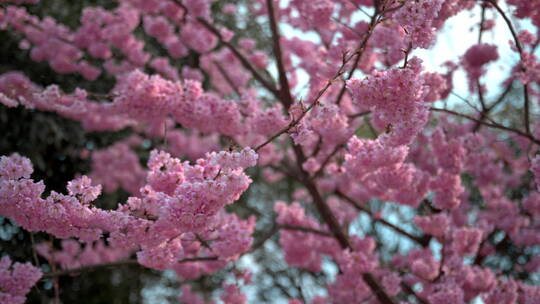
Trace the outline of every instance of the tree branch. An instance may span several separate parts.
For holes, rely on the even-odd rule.
[[[520,42],[517,34],[511,21],[495,0],[483,0],[490,3],[498,12],[503,18],[509,29],[511,33],[517,48],[521,61],[521,68],[524,73],[526,69],[523,63],[523,48]],[[524,100],[524,117],[525,130],[526,134],[531,135],[530,124],[530,111],[529,109],[530,105],[528,84],[524,84],[523,88]]]
[[[355,56],[355,60],[345,80],[350,80],[354,73],[357,68],[362,56],[367,45],[367,43],[379,21],[379,15],[377,11],[371,18],[368,30],[363,40],[362,40],[354,54]],[[345,81],[339,92],[335,104],[339,105],[346,91],[346,81]]]
[[[277,23],[276,11],[274,7],[274,0],[266,0],[268,15],[270,23],[271,33],[272,31],[273,49],[274,55],[276,60],[276,64],[279,76],[280,89],[279,91],[281,96],[280,100],[287,110],[293,103],[293,98],[291,94],[283,59],[283,54],[281,46],[279,30]]]
[[[378,222],[384,225],[398,233],[408,238],[417,243],[423,247],[428,247],[431,237],[427,235],[420,237],[413,235],[399,227],[396,226],[389,222],[384,219],[375,219],[372,212],[368,209],[358,204],[352,199],[340,191],[339,190],[335,192],[337,196],[345,200],[352,206],[359,211],[364,212],[370,216],[374,220],[372,221]]]
[[[265,79],[251,64],[247,58],[232,44],[224,39],[219,29],[205,19],[200,17],[196,17],[195,19],[218,38],[222,44],[226,46],[237,58],[246,69],[250,71],[254,78],[265,88],[277,98],[281,97],[280,96],[279,91],[274,87],[272,83]],[[186,12],[186,14],[189,13],[187,7],[183,4],[181,0],[172,0]]]
[[[279,228],[287,230],[295,230],[303,232],[311,233],[316,234],[327,237],[333,237],[333,234],[329,232],[316,229],[310,227],[291,225],[279,225]]]
[[[486,126],[489,127],[508,131],[524,137],[527,138],[533,142],[538,145],[540,145],[540,141],[530,134],[528,134],[520,130],[504,126],[497,123],[490,123],[482,121],[479,119],[447,109],[433,108],[433,107],[429,110],[439,112],[443,112],[471,120]]]
[[[261,75],[241,53],[236,47],[229,42],[224,40],[219,30],[205,19],[198,17],[196,20],[200,23],[215,35],[220,41],[224,45],[237,57],[245,68],[251,72],[255,79],[259,82],[270,92],[277,98],[280,98],[279,92],[272,84]]]
[[[328,206],[327,206],[313,181],[309,179],[307,172],[302,168],[302,164],[305,160],[305,156],[299,146],[295,145],[293,147],[296,157],[297,163],[300,169],[302,175],[303,183],[309,192],[318,211],[324,221],[329,227],[330,230],[342,248],[345,249],[355,250],[349,239],[340,226],[339,223]],[[377,282],[372,274],[363,272],[362,277],[373,293],[382,304],[395,304],[395,302],[384,290]]]
[[[340,67],[336,73],[331,79],[327,81],[326,85],[320,90],[314,99],[305,110],[303,110],[300,116],[289,123],[289,125],[284,128],[273,135],[263,143],[257,146],[254,150],[257,151],[268,144],[281,135],[287,132],[292,128],[297,125],[314,106],[318,104],[320,99],[326,92],[330,87],[334,81],[335,81],[344,73],[344,69],[346,65],[354,56],[353,54],[349,56],[344,55],[342,63]]]
[[[504,101],[505,97],[509,94],[512,89],[512,83],[509,83],[504,90],[497,99],[497,100],[487,107],[483,116],[481,115],[480,119],[478,120],[483,121],[494,108],[502,102]],[[477,122],[473,128],[473,132],[477,132],[479,130],[482,125],[481,123]]]
[[[226,81],[227,83],[233,90],[237,95],[239,97],[241,97],[241,94],[239,90],[235,85],[234,82],[228,73],[227,73],[223,67],[220,63],[216,61],[212,61],[213,63],[218,69],[220,73]]]

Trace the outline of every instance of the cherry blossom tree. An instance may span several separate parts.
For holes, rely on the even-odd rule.
[[[0,303],[24,303],[29,291],[42,289],[42,299],[62,302],[62,277],[127,265],[175,274],[180,283],[175,298],[182,303],[234,303],[286,301],[290,303],[423,303],[437,304],[478,303],[540,303],[539,271],[540,261],[540,126],[537,121],[540,73],[540,62],[535,54],[539,43],[540,1],[496,0],[262,0],[240,1],[185,0],[119,0],[110,5],[84,6],[75,25],[68,25],[38,10],[52,0],[0,0],[0,30],[15,38],[26,61],[43,64],[55,74],[80,80],[74,88],[62,82],[43,84],[29,76],[31,70],[2,68],[0,76],[0,107],[35,113],[47,112],[75,123],[88,134],[122,134],[121,138],[103,147],[87,145],[70,151],[89,165],[59,189],[34,176],[33,161],[14,146],[0,160],[0,215],[31,234],[29,261],[15,260],[4,254],[0,261]],[[475,29],[479,39],[470,47],[456,50],[453,59],[431,70],[420,57],[421,51],[437,57],[434,45],[442,35],[463,35],[446,26],[457,14],[479,12]],[[509,72],[499,83],[487,79],[496,64],[504,64]],[[128,194],[106,208],[99,199],[120,189]],[[210,291],[200,288],[200,279],[218,277],[220,287]],[[505,45],[491,42],[487,35],[507,36]],[[289,267],[279,274],[268,255]],[[467,98],[458,95],[454,83],[465,83]],[[271,293],[264,293],[265,279],[270,278]],[[256,24],[261,32],[248,31]]]

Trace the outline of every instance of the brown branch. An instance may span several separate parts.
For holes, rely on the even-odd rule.
[[[492,128],[499,129],[514,133],[523,137],[527,138],[536,144],[540,145],[540,140],[536,139],[533,135],[529,134],[526,133],[520,130],[507,127],[497,123],[490,123],[482,121],[479,119],[447,109],[434,108],[430,108],[431,111],[439,112],[443,112],[474,121],[481,124]]]
[[[486,13],[486,7],[485,5],[481,5],[481,19],[479,25],[478,42],[479,43],[481,43],[484,30],[485,17]]]
[[[523,49],[521,44],[518,38],[518,36],[513,26],[511,21],[495,0],[482,0],[491,4],[499,13],[503,18],[509,29],[510,30],[517,48],[520,54],[521,57],[522,55]]]
[[[473,265],[482,266],[481,264],[486,257],[487,256],[482,255],[481,252],[485,244],[489,242],[489,241],[498,231],[495,229],[487,236],[480,242],[477,253],[473,262]]]
[[[292,97],[284,64],[280,38],[279,29],[277,23],[276,12],[274,6],[274,0],[266,0],[269,21],[272,34],[273,48],[274,55],[276,60],[276,64],[278,72],[279,78],[280,88],[279,92],[281,97],[280,100],[287,110],[293,103],[293,97]]]
[[[530,123],[530,109],[529,111],[530,104],[529,95],[528,84],[523,85],[524,103],[524,122],[526,133],[531,136]]]
[[[438,274],[432,281],[432,282],[436,282],[440,280],[443,276],[443,269],[445,261],[445,247],[446,239],[443,235],[442,243],[441,241],[441,246],[442,246],[440,251],[441,255],[441,259],[439,267]]]
[[[367,110],[369,111],[365,111],[361,112],[348,116],[349,119],[354,119],[360,117],[362,117],[371,113],[371,111]]]
[[[372,19],[368,33],[357,50],[349,56],[344,54],[341,66],[332,78],[326,84],[320,92],[317,95],[307,109],[303,111],[299,118],[294,120],[286,127],[279,131],[253,150],[257,151],[268,144],[281,135],[289,131],[292,127],[296,126],[305,115],[317,104],[320,99],[329,88],[344,72],[346,65],[355,57],[355,61],[353,65],[354,69],[350,70],[346,79],[350,79],[354,73],[354,71],[367,44],[368,40],[372,33],[375,27],[379,22],[384,13],[398,9],[404,5],[404,2],[398,6],[383,10],[380,14],[375,14]],[[340,92],[341,97],[339,97],[335,104],[339,104],[339,102],[346,89],[346,84],[345,81]],[[280,99],[284,105],[286,104]]]
[[[497,100],[487,107],[483,116],[481,114],[480,120],[483,121],[494,108],[505,100],[505,97],[509,94],[512,89],[512,83],[509,83],[504,90],[497,99]],[[473,128],[473,132],[477,132],[479,130],[482,125],[481,123],[477,122]]]
[[[404,282],[400,282],[402,283],[400,284],[405,291],[410,294],[414,295],[420,304],[429,304],[427,301],[422,298],[413,290],[411,286]]]
[[[304,110],[302,112],[300,116],[289,123],[289,125],[285,127],[281,130],[276,133],[266,140],[266,141],[259,145],[254,149],[256,152],[277,138],[283,134],[287,132],[299,123],[305,116],[314,106],[318,104],[320,97],[327,91],[330,86],[332,82],[333,81],[328,81],[327,85],[322,89],[312,103]]]
[[[209,256],[207,257],[199,257],[185,258],[176,262],[177,263],[198,262],[207,261],[216,261],[220,258],[216,256]]]
[[[405,57],[404,60],[403,66],[400,68],[405,69],[407,67],[408,63],[409,55],[412,49],[412,42],[409,42],[408,48],[404,50]]]
[[[222,44],[226,46],[237,58],[246,69],[250,71],[254,78],[265,88],[277,98],[280,98],[279,92],[273,85],[272,83],[267,80],[262,76],[242,53],[232,44],[224,39],[220,32],[218,28],[205,19],[201,17],[196,17],[195,19],[218,38]],[[187,7],[183,4],[181,0],[172,0],[184,10],[186,14],[189,13]]]
[[[363,273],[362,276],[363,279],[369,287],[370,289],[374,294],[377,299],[383,304],[395,304],[395,301],[391,298],[390,297],[379,284],[373,275],[369,273]]]
[[[354,250],[347,235],[345,234],[331,210],[326,204],[323,199],[315,185],[311,180],[304,179],[304,184],[312,197],[315,204],[325,223],[327,223],[334,236],[335,236],[342,248],[348,248]]]
[[[314,179],[318,177],[323,173],[325,168],[330,161],[339,151],[340,150],[346,146],[346,144],[338,144],[334,149],[325,159],[322,163],[319,169],[312,175],[311,179]]]
[[[252,245],[251,249],[245,254],[250,253],[255,251],[261,247],[265,244],[267,240],[271,239],[273,235],[274,235],[279,231],[279,227],[278,225],[274,225],[258,242]]]
[[[235,85],[234,82],[230,76],[225,70],[222,65],[218,62],[214,60],[213,63],[218,69],[218,70],[223,77],[231,88],[236,93],[238,97],[241,97],[241,94],[239,90]]]
[[[488,110],[487,109],[485,101],[484,96],[482,89],[482,86],[479,79],[477,79],[476,82],[478,96],[482,110],[481,113],[482,116],[487,115],[484,113]]]
[[[199,17],[197,20],[200,23],[215,35],[220,41],[224,45],[237,57],[245,68],[251,72],[255,79],[259,82],[270,92],[277,98],[281,97],[280,96],[279,91],[254,68],[248,60],[249,59],[245,58],[237,48],[229,42],[224,40],[219,30],[205,19]]]
[[[293,147],[296,158],[297,164],[302,175],[302,182],[310,194],[317,209],[323,220],[328,226],[330,230],[342,248],[344,249],[355,250],[348,237],[341,228],[337,220],[329,207],[325,203],[316,186],[309,178],[307,172],[302,168],[302,164],[305,160],[305,156],[302,150],[299,146],[295,145]],[[373,293],[382,304],[395,304],[395,302],[384,290],[375,279],[373,275],[369,273],[363,273],[362,277]]]
[[[354,249],[346,233],[345,234],[328,205],[326,205],[315,184],[310,180],[306,171],[302,167],[302,163],[306,160],[302,150],[299,146],[295,145],[293,146],[297,162],[301,172],[304,186],[305,186],[310,194],[317,209],[323,220],[328,226],[330,230],[342,248],[347,249],[354,250]],[[363,273],[362,277],[373,293],[382,304],[395,304],[395,302],[384,290],[375,279],[373,275],[369,273]]]
[[[346,65],[354,56],[353,54],[349,56],[344,55],[342,63],[340,67],[336,73],[331,79],[327,81],[326,85],[320,90],[314,99],[306,109],[302,111],[301,115],[295,119],[287,126],[273,135],[264,142],[256,147],[254,150],[257,151],[268,144],[274,140],[278,137],[287,132],[292,128],[297,125],[314,106],[318,104],[320,99],[326,92],[330,87],[334,81],[335,81],[344,73],[344,69]]]
[[[375,14],[371,18],[369,26],[366,35],[355,52],[355,60],[345,80],[350,80],[358,66],[366,47],[369,40],[373,33],[375,28],[381,21],[384,14],[389,12],[394,11],[402,7],[406,3],[404,2],[394,7],[386,8],[383,7],[382,11],[380,11],[379,4],[375,3]],[[345,81],[342,87],[339,92],[335,103],[339,105],[346,91],[346,83]]]
[[[363,40],[362,40],[354,54],[355,56],[355,60],[346,78],[346,80],[350,80],[358,66],[359,63],[367,45],[369,39],[373,33],[375,28],[379,21],[379,15],[377,11],[371,18],[368,30]],[[339,105],[346,91],[346,81],[345,81],[338,94],[335,104]]]
[[[295,230],[303,232],[316,234],[327,237],[333,237],[333,234],[329,232],[316,229],[308,227],[303,226],[289,225],[279,225],[280,230],[281,229],[290,230]]]
[[[335,192],[337,196],[341,198],[347,202],[352,206],[359,211],[364,212],[370,216],[374,221],[382,224],[387,227],[417,243],[423,247],[427,247],[431,239],[432,238],[428,235],[421,237],[413,235],[399,227],[396,226],[382,218],[376,219],[371,211],[363,206],[357,203],[352,199],[340,191],[339,190]]]
[[[514,40],[517,49],[521,60],[521,68],[524,73],[527,69],[523,64],[523,48],[518,38],[518,36],[511,21],[495,0],[484,0],[492,5],[498,12],[502,16],[510,31]],[[530,105],[528,84],[524,84],[523,88],[524,100],[524,117],[525,130],[526,134],[531,135],[530,124],[530,111],[529,109]]]
[[[38,267],[40,266],[35,247],[34,233],[32,232],[30,232],[29,235],[30,235],[30,239],[32,248],[32,257],[34,261],[34,266]]]
[[[511,91],[513,86],[512,87],[512,83],[508,84],[505,89],[493,104],[492,104],[488,107],[488,111],[490,111],[502,102],[503,102],[505,98]]]

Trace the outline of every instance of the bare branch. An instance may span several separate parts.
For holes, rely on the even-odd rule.
[[[290,89],[283,60],[283,54],[281,46],[280,36],[277,21],[276,15],[276,11],[274,7],[274,0],[266,0],[268,15],[270,23],[271,33],[272,31],[273,49],[274,55],[276,60],[276,64],[279,76],[280,89],[279,91],[281,96],[280,100],[287,110],[293,103],[293,98]]]
[[[528,134],[520,130],[511,128],[497,123],[490,123],[482,121],[479,119],[447,109],[434,108],[430,108],[431,111],[442,112],[443,112],[467,119],[479,123],[488,127],[504,130],[511,132],[524,137],[527,138],[533,142],[538,145],[540,145],[540,140],[539,140],[530,134]]]

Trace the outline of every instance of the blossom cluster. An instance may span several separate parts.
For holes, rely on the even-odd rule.
[[[18,262],[12,263],[11,259],[7,256],[5,256],[0,259],[0,302],[7,304],[21,304],[25,303],[26,295],[34,284],[42,277],[42,273],[40,269],[35,267],[28,262],[23,264]]]
[[[213,256],[216,260],[233,260],[250,249],[255,222],[253,217],[245,221],[233,214],[227,214],[223,209],[224,205],[233,203],[247,188],[251,180],[243,173],[243,169],[255,165],[258,155],[252,150],[247,148],[239,152],[210,153],[194,165],[183,163],[164,152],[153,151],[148,166],[147,185],[141,188],[141,197],[132,197],[116,210],[105,211],[90,204],[101,193],[101,186],[93,186],[89,177],[83,176],[68,183],[68,195],[53,192],[45,199],[41,198],[45,187],[42,182],[37,183],[30,179],[32,168],[29,160],[17,154],[0,158],[0,205],[3,209],[1,214],[12,219],[29,231],[45,231],[59,238],[75,237],[84,242],[92,242],[102,237],[104,232],[109,233],[110,251],[115,258],[138,249],[137,256],[140,264],[157,269],[175,268],[178,273],[186,273],[190,276],[215,271],[224,266],[224,262],[216,261],[209,269],[205,262],[181,263],[181,259]],[[81,255],[90,256],[103,248],[99,245],[86,245],[82,253],[76,243],[65,242],[65,252],[69,255],[51,253],[44,246],[39,250],[42,255],[70,267],[75,263],[81,263]],[[199,272],[194,272],[192,267],[203,267]]]

